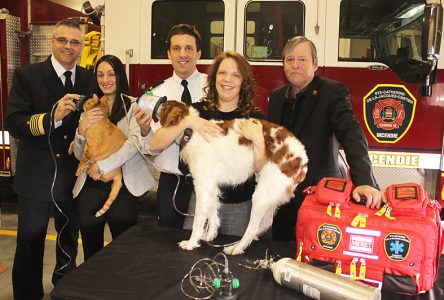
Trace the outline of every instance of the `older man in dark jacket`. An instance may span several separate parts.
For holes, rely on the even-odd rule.
[[[347,88],[344,84],[315,75],[318,65],[316,48],[313,42],[302,36],[297,36],[288,41],[283,51],[283,58],[284,70],[289,84],[273,91],[270,97],[268,119],[289,129],[305,146],[309,160],[307,177],[297,188],[295,196],[290,203],[281,207],[274,219],[272,231],[274,240],[295,240],[295,228],[297,213],[302,201],[302,191],[305,187],[316,184],[322,177],[341,177],[338,160],[339,147],[343,146],[350,169],[351,178],[354,184],[353,198],[360,202],[363,195],[366,199],[368,207],[379,207],[382,200],[382,196],[372,172],[372,168],[368,153],[368,145],[363,131],[355,117],[349,98],[349,93]]]

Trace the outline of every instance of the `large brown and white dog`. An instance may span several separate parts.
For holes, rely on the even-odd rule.
[[[106,118],[93,124],[86,130],[86,143],[81,161],[80,162],[77,169],[76,176],[78,176],[83,172],[87,171],[91,164],[108,157],[122,147],[127,139],[124,133],[114,124]],[[106,182],[113,181],[110,193],[102,208],[94,215],[98,218],[105,213],[116,198],[122,186],[122,171],[120,167],[110,172],[101,176],[100,180]],[[96,107],[100,107],[107,117],[109,109],[105,95],[100,100],[96,97],[88,99],[83,105],[84,112]],[[73,151],[73,144],[71,144],[69,151],[70,155]]]
[[[182,160],[188,164],[193,179],[196,197],[196,206],[191,239],[178,243],[181,248],[189,250],[200,246],[200,240],[211,241],[217,236],[220,223],[218,212],[220,205],[218,196],[220,192],[219,186],[240,184],[254,174],[254,156],[252,142],[241,136],[239,124],[246,119],[236,119],[228,121],[216,122],[225,130],[222,135],[205,139],[199,134],[195,132],[183,147],[180,155]],[[252,209],[248,226],[242,239],[231,246],[225,247],[224,252],[231,255],[241,254],[248,246],[271,226],[274,214],[279,206],[286,203],[292,198],[294,189],[306,177],[308,159],[304,147],[294,135],[284,128],[264,120],[251,119],[262,123],[266,152],[267,162],[256,176],[257,185],[252,198]],[[160,110],[159,117],[162,127],[174,126],[188,114],[198,115],[197,110],[178,101],[167,101]]]

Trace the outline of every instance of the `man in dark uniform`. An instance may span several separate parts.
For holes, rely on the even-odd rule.
[[[52,42],[52,54],[46,61],[18,68],[14,74],[9,99],[6,125],[11,135],[19,140],[17,163],[13,187],[18,195],[18,217],[17,244],[12,275],[14,299],[41,299],[44,294],[42,282],[44,249],[48,222],[52,210],[58,238],[56,245],[56,264],[52,279],[54,284],[66,273],[76,267],[78,227],[73,207],[72,189],[75,181],[75,172],[78,162],[73,155],[68,156],[68,148],[74,137],[80,114],[76,110],[75,101],[79,101],[81,95],[92,95],[93,73],[75,65],[83,49],[83,36],[78,23],[72,20],[63,20],[56,24]]]

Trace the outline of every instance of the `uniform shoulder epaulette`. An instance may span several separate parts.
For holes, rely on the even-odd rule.
[[[155,83],[151,86],[150,86],[148,90],[152,90],[158,86],[164,83],[165,81],[166,80],[162,80],[160,81]]]

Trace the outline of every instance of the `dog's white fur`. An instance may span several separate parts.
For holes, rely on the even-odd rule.
[[[252,143],[241,136],[239,132],[239,124],[243,119],[238,119],[231,121],[226,121],[220,125],[225,129],[225,134],[205,140],[202,136],[194,132],[186,145],[182,148],[181,157],[188,165],[193,178],[196,197],[196,207],[192,233],[190,239],[179,243],[180,248],[191,250],[199,246],[200,240],[211,241],[217,236],[220,223],[218,212],[220,206],[219,197],[219,186],[240,184],[254,174],[254,156]],[[262,123],[266,149],[267,162],[256,176],[257,185],[252,198],[252,207],[249,224],[242,239],[235,244],[224,249],[224,253],[234,255],[243,253],[253,240],[257,238],[271,226],[274,214],[278,207],[290,200],[296,187],[305,177],[308,159],[303,145],[288,131],[284,128],[263,120],[255,120]],[[184,117],[188,114],[199,115],[196,110],[176,101],[167,101],[160,113],[161,124],[166,127],[177,124]]]

